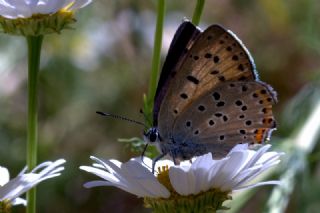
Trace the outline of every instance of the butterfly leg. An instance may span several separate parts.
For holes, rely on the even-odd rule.
[[[146,150],[148,146],[148,144],[146,144],[142,152],[141,157],[141,161],[144,165],[148,165],[144,163],[144,157]]]
[[[146,144],[142,152],[141,156],[141,160],[143,163],[143,160],[146,150],[148,146],[148,144]]]
[[[162,158],[166,155],[166,153],[162,153],[162,154],[153,159],[152,164],[152,173],[154,173],[155,166],[156,162]]]
[[[180,165],[181,159],[180,159],[173,155],[172,158],[175,165]]]
[[[175,165],[179,165],[180,162],[178,161],[177,160],[174,156],[173,158],[173,161]]]

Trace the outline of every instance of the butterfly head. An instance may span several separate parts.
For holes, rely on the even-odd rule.
[[[156,144],[161,141],[161,137],[160,137],[158,129],[155,127],[150,128],[147,132],[144,132],[144,141],[148,144]]]

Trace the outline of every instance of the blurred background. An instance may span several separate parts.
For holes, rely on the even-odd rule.
[[[45,37],[41,60],[39,118],[39,155],[38,162],[63,158],[67,160],[66,169],[62,176],[38,185],[38,212],[151,212],[143,208],[143,200],[113,187],[103,187],[88,189],[81,187],[84,182],[98,178],[77,169],[81,165],[91,165],[90,155],[105,158],[114,158],[124,161],[141,153],[131,152],[124,144],[117,142],[118,138],[141,137],[142,130],[140,126],[118,120],[102,118],[94,112],[98,110],[110,112],[141,121],[145,120],[139,111],[142,107],[142,95],[147,92],[152,53],[153,37],[155,22],[156,0],[138,0],[96,1],[77,13],[77,22],[74,30],[66,30],[60,35],[50,35]],[[273,107],[278,124],[278,130],[273,133],[272,143],[275,150],[285,151],[287,155],[278,169],[271,178],[276,179],[283,178],[291,168],[294,173],[289,179],[287,189],[272,189],[272,187],[263,187],[244,195],[246,199],[234,199],[234,212],[266,212],[283,205],[282,212],[316,212],[320,207],[320,155],[317,134],[310,140],[296,140],[303,130],[306,136],[319,125],[317,121],[308,129],[303,129],[306,121],[319,104],[320,98],[320,27],[320,3],[316,0],[299,0],[281,1],[259,0],[211,0],[206,2],[200,26],[204,28],[215,23],[219,23],[237,34],[253,55],[262,80],[272,85],[278,93],[279,103]],[[26,134],[27,52],[24,38],[0,34],[0,165],[8,168],[12,177],[16,176],[25,165]],[[174,32],[184,17],[191,19],[196,1],[167,1],[167,11],[164,30],[162,55],[164,59]],[[24,212],[24,207],[15,207],[13,212]],[[276,199],[276,190],[284,194]],[[306,151],[301,144],[307,145]]]

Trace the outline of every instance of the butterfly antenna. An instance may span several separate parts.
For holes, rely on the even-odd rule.
[[[108,113],[105,113],[100,111],[96,111],[96,113],[100,115],[114,118],[127,121],[133,123],[141,125],[145,127],[146,129],[146,125],[144,123],[134,120],[124,117],[121,116]]]

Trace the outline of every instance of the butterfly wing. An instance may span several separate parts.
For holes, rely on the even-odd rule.
[[[172,134],[172,127],[175,120],[179,115],[189,105],[198,97],[208,91],[210,91],[219,84],[226,81],[252,81],[257,79],[255,72],[255,67],[253,61],[248,52],[237,37],[228,31],[217,25],[212,25],[199,35],[193,43],[190,49],[186,54],[181,63],[178,63],[172,73],[170,82],[168,86],[166,94],[161,104],[159,114],[159,130],[164,137],[170,137]]]
[[[195,144],[205,147],[205,152],[212,152],[215,158],[224,157],[236,144],[243,143],[262,143],[270,134],[276,125],[272,112],[272,104],[276,103],[275,93],[271,87],[263,82],[255,81],[245,82],[235,81],[233,82],[225,82],[221,84],[212,91],[210,91],[201,96],[188,107],[175,121],[173,125],[173,136],[174,140],[182,144]],[[186,150],[184,155],[187,159],[197,154],[205,154],[203,153],[194,153],[198,151],[191,145],[194,150]]]
[[[153,116],[153,120],[154,126],[157,126],[158,120],[158,115],[161,103],[166,92],[169,82],[171,78],[169,77],[173,70],[176,66],[179,61],[182,61],[182,57],[184,57],[191,45],[195,38],[200,34],[200,30],[195,27],[190,21],[184,21],[179,27],[176,32],[170,45],[161,73],[156,92],[154,104]]]

